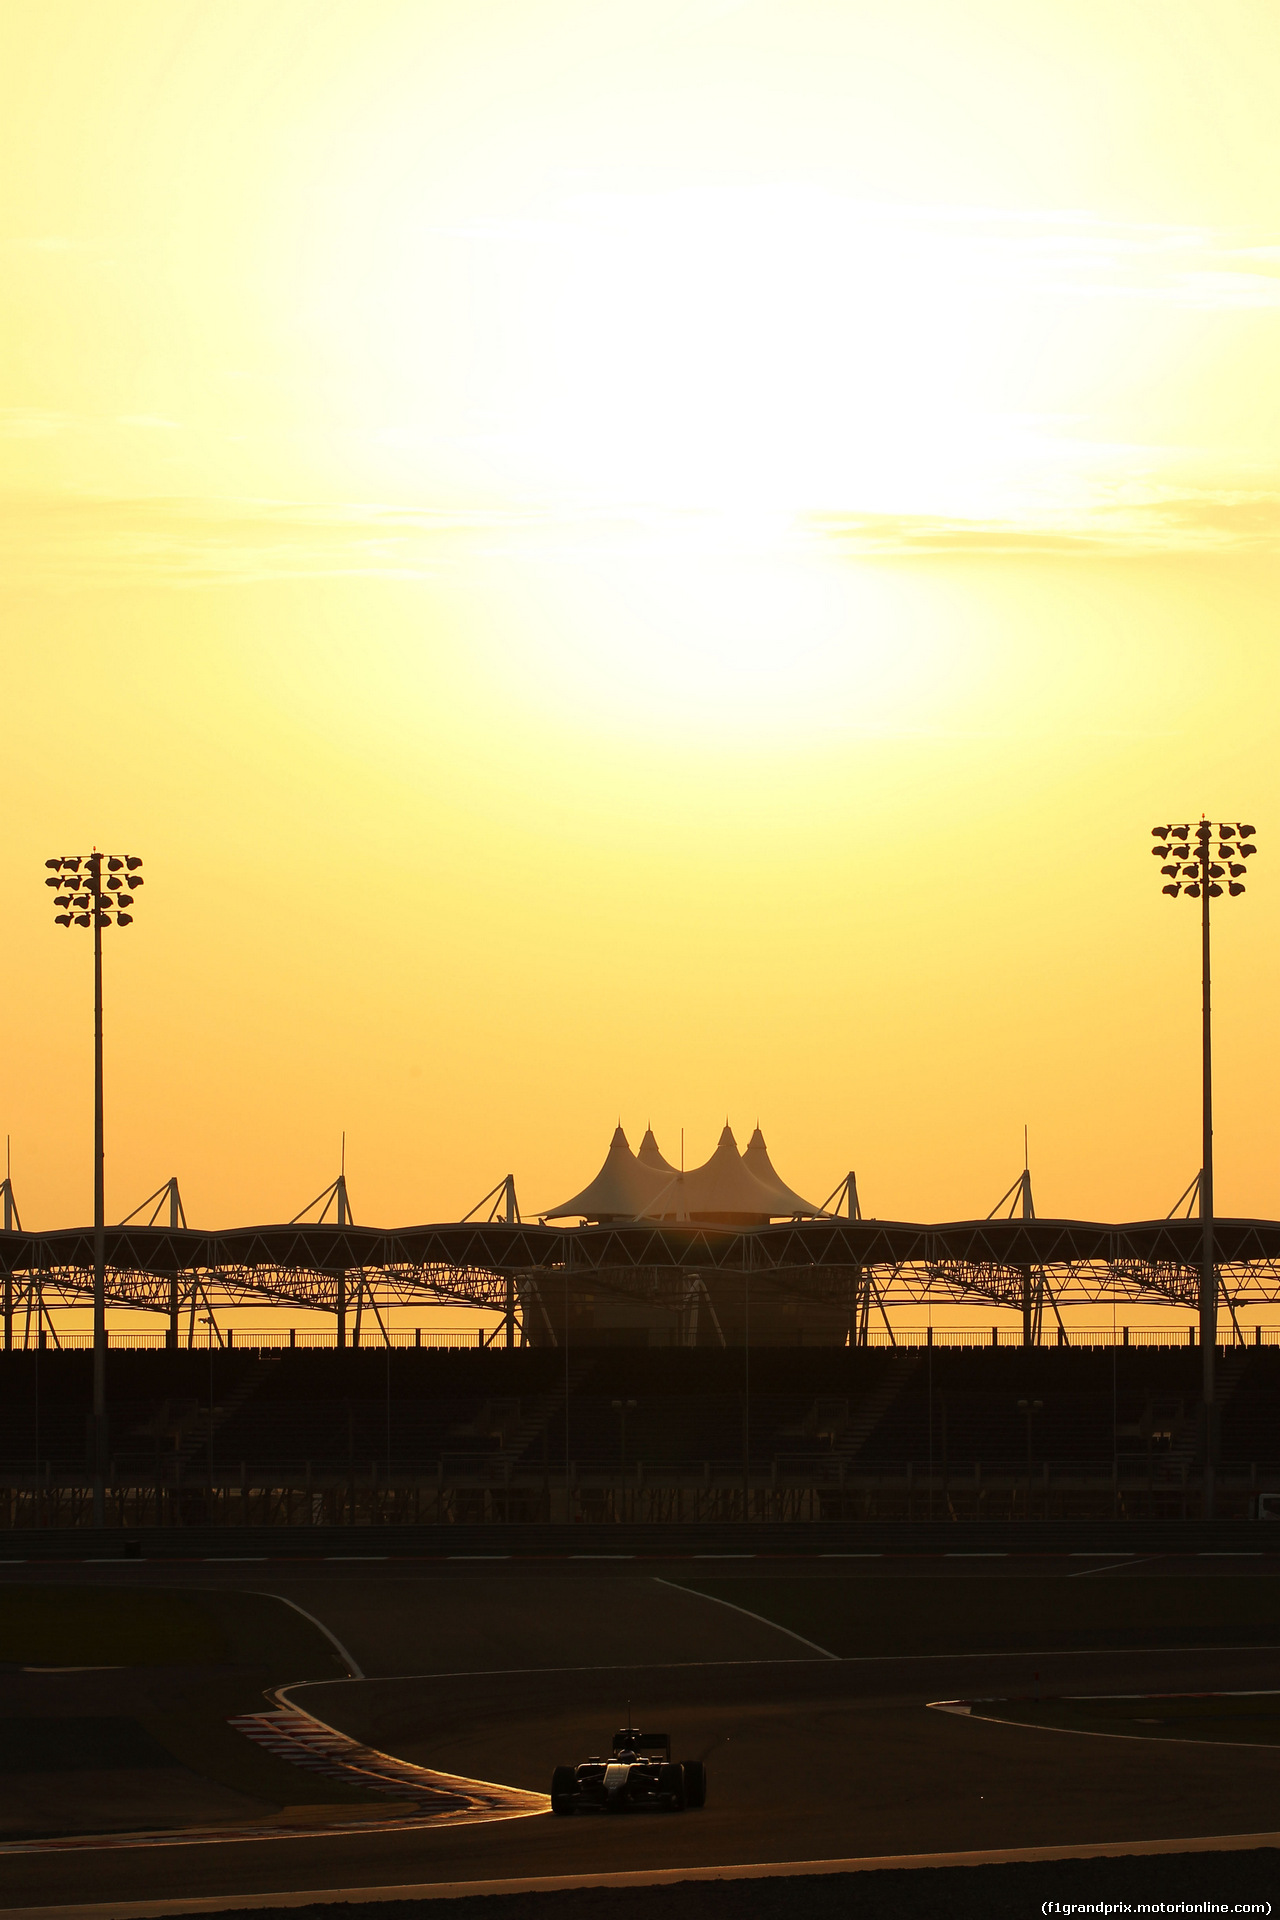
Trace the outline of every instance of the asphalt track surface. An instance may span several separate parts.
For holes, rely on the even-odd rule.
[[[341,1732],[417,1765],[544,1792],[553,1766],[599,1750],[626,1712],[670,1730],[678,1757],[704,1759],[709,1770],[708,1806],[695,1814],[561,1819],[546,1814],[475,1826],[313,1833],[182,1846],[169,1839],[84,1853],[26,1853],[3,1860],[3,1903],[9,1908],[267,1894],[458,1883],[868,1857],[931,1855],[1268,1834],[1280,1826],[1280,1749],[1082,1736],[939,1713],[930,1702],[979,1695],[1280,1688],[1280,1623],[1275,1646],[961,1654],[832,1659],[765,1621],[670,1582],[748,1575],[748,1564],[697,1562],[383,1563],[35,1566],[0,1568],[4,1580],[158,1586],[230,1584],[283,1596],[306,1610],[348,1648],[362,1678],[297,1686],[287,1697]],[[1133,1576],[1272,1577],[1280,1610],[1280,1560],[1260,1558],[1018,1560],[1012,1557],[794,1562],[784,1570],[798,1578],[927,1579],[943,1612],[951,1581],[997,1576],[1014,1620],[1021,1577],[1122,1581]]]

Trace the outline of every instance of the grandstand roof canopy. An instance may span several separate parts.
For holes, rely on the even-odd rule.
[[[742,1164],[760,1184],[773,1194],[776,1202],[773,1211],[775,1216],[791,1216],[812,1214],[818,1211],[781,1180],[772,1165],[761,1129],[757,1124],[742,1158]]]
[[[662,1157],[651,1129],[646,1132],[639,1156],[632,1153],[621,1125],[616,1129],[606,1159],[595,1179],[577,1195],[542,1215],[544,1219],[578,1218],[595,1221],[641,1219],[731,1225],[762,1225],[774,1218],[821,1215],[821,1210],[802,1198],[781,1180],[772,1166],[758,1125],[745,1157],[740,1152],[727,1122],[712,1157],[700,1167],[678,1172]]]
[[[663,1167],[643,1164],[631,1150],[621,1124],[616,1128],[603,1164],[594,1179],[582,1191],[543,1216],[547,1218],[578,1217],[595,1220],[634,1219],[642,1216],[658,1193],[670,1180],[672,1174]]]
[[[660,1170],[669,1175],[678,1171],[661,1153],[651,1127],[648,1127],[638,1150],[637,1157],[641,1164]]]

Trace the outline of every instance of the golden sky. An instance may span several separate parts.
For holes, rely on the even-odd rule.
[[[0,1116],[29,1225],[90,1214],[91,971],[86,938],[52,927],[41,861],[96,844],[145,856],[147,887],[135,927],[108,935],[108,1213],[119,1216],[175,1171],[194,1222],[286,1218],[333,1176],[343,1128],[357,1219],[453,1218],[510,1169],[527,1208],[554,1204],[595,1170],[615,1121],[703,1159],[728,1114],[742,1143],[758,1117],[783,1176],[818,1201],[853,1166],[869,1213],[923,1219],[983,1214],[1018,1171],[1026,1122],[1041,1212],[1125,1218],[1165,1211],[1198,1166],[1198,936],[1193,906],[1160,898],[1148,828],[1199,810],[1259,824],[1257,880],[1218,920],[1219,1206],[1278,1215],[1275,809],[1280,489],[1280,12],[1263,0],[972,0],[198,0],[50,0],[0,13],[0,673],[5,731]]]

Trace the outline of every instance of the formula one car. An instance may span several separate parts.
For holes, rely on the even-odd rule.
[[[627,1726],[614,1734],[610,1757],[592,1756],[575,1767],[555,1767],[551,1788],[551,1811],[558,1816],[584,1812],[620,1813],[640,1810],[680,1812],[705,1805],[706,1773],[702,1762],[672,1763],[670,1736]]]

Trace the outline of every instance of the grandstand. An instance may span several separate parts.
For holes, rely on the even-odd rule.
[[[434,1349],[135,1351],[111,1356],[109,1515],[123,1524],[308,1524],[560,1519],[631,1520],[1184,1517],[1199,1510],[1200,1354],[1181,1344],[1166,1348],[654,1349]],[[11,1526],[85,1523],[89,1512],[88,1424],[91,1354],[37,1350],[0,1355],[0,1493]],[[1219,1512],[1244,1515],[1258,1490],[1280,1490],[1280,1349],[1234,1347],[1219,1362]]]
[[[1264,1343],[1260,1316],[1280,1303],[1280,1221],[1220,1219],[1214,1224],[1223,1357],[1200,1342],[1201,1224],[1189,1211],[1176,1217],[1122,1224],[1036,1217],[1027,1168],[987,1217],[937,1225],[864,1218],[852,1172],[816,1207],[777,1174],[759,1127],[741,1154],[728,1126],[704,1166],[676,1170],[648,1132],[635,1154],[619,1126],[595,1179],[535,1221],[523,1219],[509,1174],[463,1221],[387,1229],[356,1225],[342,1173],[299,1217],[280,1225],[190,1229],[173,1179],[103,1238],[102,1289],[110,1307],[152,1320],[151,1348],[110,1353],[105,1470],[110,1516],[126,1525],[613,1520],[1185,1517],[1216,1499],[1220,1514],[1245,1513],[1258,1491],[1280,1490],[1280,1445],[1272,1410],[1280,1353]],[[0,1414],[0,1489],[12,1526],[82,1524],[90,1511],[91,1353],[66,1341],[66,1312],[93,1301],[96,1245],[90,1229],[24,1231],[6,1183]],[[473,1312],[478,1332],[441,1334],[427,1323],[442,1309]],[[1109,1308],[1112,1348],[1090,1344],[1077,1316]],[[1153,1309],[1187,1316],[1159,1333],[1142,1320]],[[965,1311],[969,1327],[934,1327],[942,1310]],[[392,1309],[414,1321],[406,1346]]]

